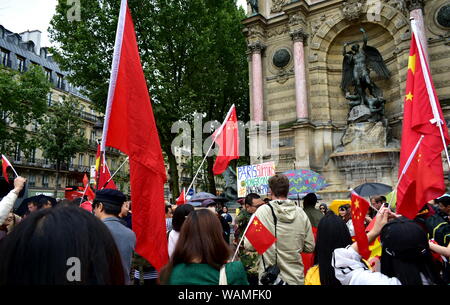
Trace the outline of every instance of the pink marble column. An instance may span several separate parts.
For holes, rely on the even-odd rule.
[[[262,60],[262,52],[265,47],[261,42],[255,42],[257,43],[250,44],[249,47],[251,53],[252,67],[252,95],[253,115],[252,120],[258,123],[262,122],[264,119],[263,110],[263,83]]]
[[[296,103],[296,107],[297,121],[303,121],[309,119],[308,110],[307,92],[306,81],[306,70],[304,48],[304,41],[307,37],[303,31],[296,31],[291,33],[293,41],[294,63],[295,81]]]
[[[423,0],[407,0],[406,3],[410,12],[410,18],[414,18],[416,25],[418,33],[418,37],[423,47],[425,55],[428,59],[428,44],[426,36],[426,32],[425,28],[423,10],[424,3]]]

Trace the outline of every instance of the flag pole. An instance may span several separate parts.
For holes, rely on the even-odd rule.
[[[84,190],[83,194],[81,198],[82,198],[83,201],[84,199],[84,197],[86,192],[89,185],[90,184],[86,184],[86,186]],[[81,201],[80,204],[82,203]]]
[[[199,173],[202,167],[204,162],[208,156],[208,155],[212,148],[217,138],[221,133],[223,129],[225,124],[229,118],[230,114],[231,115],[232,108],[236,106],[233,104],[229,110],[222,125],[219,127],[218,131],[215,136],[206,154],[197,170],[197,171],[188,188],[188,190],[192,187],[195,181],[195,180]]]
[[[103,190],[113,178],[125,164],[129,159],[129,156],[127,156],[127,157],[122,163],[119,167],[113,174],[105,183],[102,188]],[[107,162],[103,163],[106,164],[106,163]]]
[[[249,221],[240,240],[240,241],[237,246],[237,248],[235,252],[231,261],[232,262],[234,261],[237,254],[239,250],[239,248],[241,244],[244,239],[246,233],[253,220],[255,216],[255,213],[254,213],[249,220]]]
[[[438,110],[434,92],[433,91],[430,78],[428,66],[425,60],[421,44],[419,39],[417,35],[417,31],[416,24],[414,18],[411,18],[411,25],[418,48],[420,61],[422,68],[423,73],[428,94],[430,103],[434,117],[430,122],[433,124],[436,124],[439,129],[448,164],[450,170],[450,160],[446,143],[445,144],[445,139],[442,128],[443,123],[440,117],[439,111]]]

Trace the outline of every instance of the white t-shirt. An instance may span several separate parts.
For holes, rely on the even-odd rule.
[[[174,251],[175,247],[179,237],[179,232],[175,231],[176,230],[171,230],[169,234],[168,243],[168,251],[169,257],[172,257],[172,255]]]

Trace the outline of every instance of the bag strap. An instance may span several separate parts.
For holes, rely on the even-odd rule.
[[[219,280],[219,285],[228,285],[227,281],[226,270],[226,264],[225,264],[221,267],[220,271]]]
[[[275,214],[274,210],[271,204],[270,203],[266,204],[270,207],[272,215],[274,220],[275,230],[275,237],[277,238],[277,218]],[[275,242],[275,265],[277,265],[277,240]],[[265,261],[264,258],[264,254],[262,254],[262,258],[264,269],[266,269]]]

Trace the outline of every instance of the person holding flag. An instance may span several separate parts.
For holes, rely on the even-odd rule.
[[[413,221],[405,217],[398,217],[387,208],[383,206],[379,211],[372,229],[367,235],[367,240],[370,243],[380,235],[382,247],[381,264],[380,272],[372,272],[366,264],[362,262],[361,255],[357,252],[365,252],[364,249],[359,249],[358,242],[354,242],[350,247],[336,249],[333,253],[332,264],[335,271],[335,275],[342,285],[430,285],[443,284],[431,254],[427,236],[420,226]],[[393,219],[388,223],[389,218]]]
[[[315,244],[310,221],[302,208],[298,207],[295,202],[288,199],[289,185],[288,177],[278,174],[268,180],[269,190],[272,201],[258,208],[250,220],[250,227],[246,230],[249,231],[253,226],[254,234],[249,235],[244,233],[244,248],[251,250],[255,249],[261,256],[259,268],[259,281],[264,284],[265,275],[270,269],[279,268],[279,275],[284,282],[290,285],[303,285],[304,279],[303,264],[300,253],[304,252],[309,253],[313,252]]]
[[[5,221],[12,209],[14,205],[14,204],[23,188],[24,188],[26,181],[27,180],[23,177],[19,176],[15,178],[14,183],[14,189],[9,192],[0,202],[0,225],[2,225]]]

